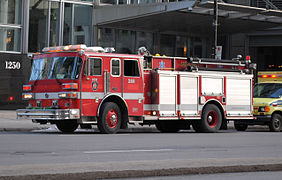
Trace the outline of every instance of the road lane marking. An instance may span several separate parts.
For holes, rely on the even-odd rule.
[[[85,151],[82,153],[89,154],[96,154],[111,153],[127,153],[142,152],[164,152],[173,151],[176,149],[137,149],[135,150],[118,150],[102,151]]]

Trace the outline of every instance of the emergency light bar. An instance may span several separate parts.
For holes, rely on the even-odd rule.
[[[87,46],[83,44],[79,44],[81,45],[75,45],[61,46],[47,47],[43,48],[42,52],[43,51],[44,52],[53,52],[68,51],[77,51],[87,49]]]
[[[282,77],[282,75],[272,74],[271,75],[263,74],[264,75],[260,75],[257,77],[264,78],[273,78]]]
[[[43,48],[42,52],[54,52],[71,51],[81,51],[81,50],[94,52],[101,53],[111,53],[115,51],[115,49],[111,47],[102,48],[102,47],[97,46],[91,47],[87,47],[87,46],[83,44],[78,44],[80,45],[73,45],[61,46],[47,47]]]

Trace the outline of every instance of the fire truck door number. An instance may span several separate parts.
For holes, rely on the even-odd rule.
[[[135,84],[135,79],[128,79],[128,83],[131,84]]]

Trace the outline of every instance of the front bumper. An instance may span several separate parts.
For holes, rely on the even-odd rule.
[[[266,115],[262,116],[254,115],[254,119],[250,120],[237,120],[236,123],[237,124],[254,125],[266,125],[270,122],[271,118],[271,115]]]
[[[19,109],[17,110],[16,111],[17,115],[17,119],[26,119],[43,120],[63,120],[76,119],[80,119],[80,113],[79,109]]]

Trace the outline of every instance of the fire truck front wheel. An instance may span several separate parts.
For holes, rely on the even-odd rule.
[[[200,128],[200,132],[204,132],[209,133],[216,132],[220,129],[222,122],[222,115],[219,109],[216,105],[212,104],[207,104],[203,111],[202,115],[202,119],[199,128]]]
[[[118,132],[120,128],[121,124],[121,118],[122,120],[120,108],[119,109],[118,105],[112,102],[106,102],[106,103],[102,105],[101,112],[100,116],[98,120],[98,129],[99,129],[101,133],[108,134],[113,134]]]
[[[77,129],[78,125],[77,120],[63,120],[65,121],[56,122],[56,125],[59,130],[64,133],[71,133],[75,131]]]

